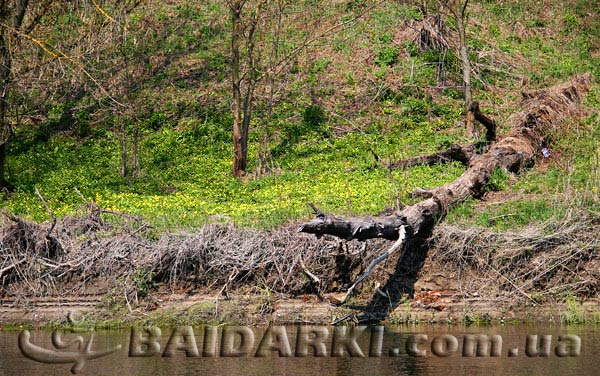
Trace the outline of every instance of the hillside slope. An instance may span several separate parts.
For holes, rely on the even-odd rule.
[[[131,45],[124,53],[129,63],[113,65],[109,73],[103,70],[110,61],[89,62],[91,70],[107,80],[116,98],[132,109],[121,113],[104,104],[96,107],[93,96],[70,101],[66,94],[49,99],[31,92],[28,100],[46,100],[17,129],[17,135],[9,147],[9,173],[18,191],[2,203],[10,212],[38,220],[49,218],[33,188],[37,187],[57,215],[69,214],[83,203],[75,189],[102,206],[150,217],[155,225],[173,227],[203,224],[211,216],[245,224],[270,226],[309,215],[307,201],[317,202],[324,210],[358,214],[376,213],[385,207],[412,202],[407,193],[418,187],[429,188],[452,180],[462,172],[462,166],[418,167],[393,173],[373,168],[373,152],[383,159],[392,160],[438,150],[446,145],[465,141],[463,126],[464,113],[460,97],[460,72],[453,52],[419,51],[413,30],[428,20],[415,8],[390,2],[381,4],[349,27],[331,34],[299,56],[279,83],[272,115],[268,117],[259,92],[250,140],[250,175],[242,182],[231,177],[230,115],[228,73],[228,11],[218,2],[193,5],[174,1],[143,3],[128,16]],[[554,84],[576,73],[598,70],[598,5],[583,1],[532,4],[528,2],[508,1],[499,3],[476,2],[471,6],[468,31],[469,45],[475,69],[474,97],[500,125],[519,106],[519,92]],[[546,166],[519,178],[518,183],[499,175],[498,188],[532,196],[531,205],[523,201],[495,207],[486,217],[501,215],[515,205],[525,205],[526,216],[506,217],[509,226],[549,217],[540,197],[574,189],[580,192],[598,187],[589,171],[595,171],[597,118],[594,114],[582,124],[571,124],[551,148],[552,156]],[[139,141],[137,176],[121,177],[121,134],[125,129],[130,163],[135,133]],[[355,10],[348,3],[340,2],[323,16],[323,29]],[[51,40],[59,39],[55,28],[37,31]],[[593,87],[587,107],[597,107],[597,86]],[[75,21],[59,30],[63,35],[78,31]],[[446,20],[447,39],[452,41],[454,33],[451,20]],[[456,214],[472,213],[473,203],[468,203]],[[95,54],[114,47],[109,38]],[[302,32],[302,19],[291,30]]]
[[[414,203],[411,190],[441,186],[457,178],[466,168],[459,163],[388,170],[376,162],[398,160],[472,142],[465,134],[460,67],[456,57],[456,22],[446,16],[442,25],[432,12],[391,0],[371,7],[363,0],[335,1],[329,6],[317,6],[307,18],[297,4],[290,7],[281,44],[283,51],[292,51],[303,38],[344,25],[318,39],[286,64],[281,75],[258,86],[250,136],[250,170],[241,180],[231,177],[230,15],[222,2],[151,1],[143,2],[125,12],[109,1],[101,4],[113,21],[93,7],[73,4],[66,14],[52,13],[42,19],[35,36],[81,62],[89,76],[65,60],[49,58],[34,45],[23,41],[16,59],[11,118],[16,133],[8,146],[8,177],[16,190],[3,196],[4,221],[0,235],[5,250],[2,295],[18,306],[32,296],[60,294],[65,289],[76,294],[107,294],[103,314],[131,312],[132,304],[152,311],[163,293],[248,293],[272,312],[276,305],[271,293],[318,294],[296,257],[300,254],[314,255],[307,267],[322,276],[326,293],[342,291],[386,243],[355,244],[292,235],[297,223],[311,217],[307,201],[330,213],[349,216],[374,215]],[[416,261],[423,273],[415,276],[405,302],[431,310],[432,291],[460,302],[462,310],[471,298],[500,299],[506,303],[498,318],[509,310],[515,293],[521,305],[587,300],[596,305],[598,248],[584,228],[597,225],[600,206],[599,87],[596,81],[584,102],[580,120],[567,119],[550,138],[549,157],[541,157],[536,167],[517,176],[499,169],[493,173],[489,190],[481,199],[469,199],[452,208],[434,236],[430,254]],[[474,98],[499,125],[499,137],[507,133],[507,118],[520,109],[522,94],[547,87],[588,71],[600,78],[600,5],[584,0],[534,2],[509,0],[473,2],[470,6],[466,37],[474,70]],[[241,245],[249,247],[243,255],[233,252],[229,264],[203,269],[219,247],[236,252]],[[256,267],[242,270],[236,257],[260,255],[272,245],[277,250]],[[377,281],[394,271],[394,258],[375,276]],[[490,286],[490,275],[506,275],[497,285]],[[375,282],[366,286],[362,299],[375,291]],[[430,45],[423,45],[422,30],[430,31]],[[128,173],[122,177],[124,150]],[[281,262],[293,263],[285,274]],[[350,257],[366,250],[363,258]],[[267,34],[262,43],[274,42]]]

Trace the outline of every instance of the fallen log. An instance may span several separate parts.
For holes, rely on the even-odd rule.
[[[578,107],[583,96],[590,88],[592,76],[590,73],[573,77],[566,83],[523,96],[524,111],[509,117],[510,130],[507,135],[491,145],[487,151],[470,159],[466,171],[454,181],[439,187],[421,191],[428,198],[391,215],[378,217],[342,217],[322,212],[314,207],[316,218],[300,226],[299,231],[320,236],[328,234],[347,240],[364,240],[374,238],[397,240],[401,229],[406,232],[407,240],[404,244],[404,248],[413,241],[425,240],[430,234],[436,222],[445,215],[450,207],[470,197],[479,198],[485,193],[485,188],[494,170],[500,168],[516,174],[523,168],[533,166],[548,138],[564,119],[573,118],[578,115]],[[495,122],[493,136],[495,139]]]
[[[487,146],[496,141],[496,122],[482,113],[478,102],[473,102],[469,105],[467,117],[480,122],[486,129],[486,140],[466,146],[457,145],[455,144],[444,150],[430,155],[418,156],[397,161],[388,162],[383,164],[389,169],[408,168],[420,165],[431,165],[455,161],[459,162],[468,167],[470,162],[477,156],[487,151]],[[375,159],[378,161],[378,157]]]
[[[448,149],[432,154],[413,157],[395,161],[388,162],[383,165],[390,169],[402,169],[422,165],[431,165],[456,161],[466,166],[467,166],[471,160],[476,154],[477,144],[473,144],[465,147],[458,145],[451,145]]]

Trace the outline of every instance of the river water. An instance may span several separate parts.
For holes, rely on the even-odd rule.
[[[600,326],[538,326],[519,324],[499,326],[416,326],[349,328],[292,326],[267,328],[222,327],[218,328],[202,327],[193,328],[183,327],[176,331],[162,328],[160,337],[155,329],[131,331],[94,332],[90,351],[109,350],[121,346],[112,353],[96,359],[84,359],[77,374],[86,375],[308,375],[427,375],[450,374],[489,375],[600,375]],[[57,350],[52,341],[52,332],[31,330],[25,334],[21,331],[0,331],[0,375],[66,375],[70,373],[76,358],[81,361],[92,332],[62,333],[60,339],[66,343],[81,335],[84,346],[74,344]],[[29,359],[22,352],[39,357],[40,347],[47,350],[51,362],[64,358],[70,364],[49,364]],[[19,336],[29,344],[38,347],[19,347]],[[475,340],[480,339],[479,357]],[[490,341],[485,341],[478,335],[485,335]]]

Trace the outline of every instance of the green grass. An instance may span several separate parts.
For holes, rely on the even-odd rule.
[[[129,39],[124,43],[124,54],[140,67],[143,79],[128,95],[137,113],[123,118],[107,117],[101,125],[90,126],[93,114],[77,113],[74,120],[63,118],[65,103],[46,103],[50,117],[37,127],[18,128],[15,139],[9,146],[8,175],[18,190],[0,204],[10,212],[39,221],[50,218],[34,191],[37,187],[59,217],[73,213],[82,203],[75,189],[102,207],[142,215],[158,227],[168,229],[202,225],[208,221],[227,221],[266,228],[312,216],[306,202],[313,202],[323,210],[343,215],[376,214],[386,206],[395,207],[398,200],[406,204],[414,202],[407,194],[415,188],[430,188],[452,181],[465,170],[461,165],[421,166],[392,173],[374,166],[373,152],[388,161],[434,152],[454,143],[467,143],[462,127],[464,112],[459,88],[453,87],[461,75],[453,52],[444,56],[449,87],[438,91],[427,88],[438,84],[436,64],[441,57],[434,51],[421,52],[412,41],[396,41],[401,22],[423,18],[415,7],[387,2],[352,27],[340,31],[295,61],[282,88],[282,98],[268,118],[262,104],[257,104],[250,144],[250,171],[255,170],[259,143],[266,134],[275,169],[273,174],[237,180],[231,177],[231,120],[228,85],[228,19],[226,10],[217,2],[195,5],[173,2],[142,8],[131,15]],[[469,23],[469,50],[479,66],[474,95],[502,126],[507,116],[519,108],[519,92],[563,81],[573,74],[590,70],[598,74],[599,59],[591,56],[600,30],[588,21],[588,12],[599,12],[597,5],[576,0],[567,10],[560,1],[543,6],[522,1],[484,2],[474,4],[469,16],[478,21]],[[547,169],[525,171],[513,182],[504,171],[495,171],[490,189],[539,196],[481,208],[474,199],[454,207],[446,219],[451,222],[513,230],[534,222],[547,220],[561,211],[550,198],[573,191],[587,197],[582,203],[592,205],[600,190],[598,179],[600,120],[592,114],[580,125],[570,125],[572,132],[558,135],[550,150],[554,157]],[[128,123],[129,148],[134,127],[141,129],[139,176],[120,178],[120,149],[118,129],[122,120]],[[138,59],[138,55],[168,57],[167,63],[151,75],[148,63]],[[358,0],[329,11],[346,18],[361,4]],[[595,85],[585,104],[592,109],[600,109],[599,88]],[[151,33],[140,35],[146,15],[158,26]],[[517,62],[512,66],[497,64],[505,56]],[[519,74],[528,77],[527,88],[520,87]],[[297,29],[286,36],[291,40],[306,31]],[[54,131],[67,123],[71,133]],[[55,31],[51,39],[59,40],[64,28]],[[561,17],[550,20],[548,6]],[[513,29],[505,26],[516,20]]]
[[[583,324],[589,322],[586,318],[585,312],[583,308],[573,295],[569,295],[565,300],[565,311],[560,315],[561,323],[571,325]]]
[[[51,209],[60,216],[73,212],[82,202],[75,189],[104,208],[137,214],[152,220],[153,225],[171,227],[200,225],[215,216],[241,224],[268,227],[305,217],[311,212],[306,203],[313,202],[325,210],[348,214],[348,208],[354,214],[374,214],[387,205],[393,204],[397,195],[406,201],[408,192],[417,187],[431,187],[451,181],[462,172],[458,165],[428,167],[423,166],[407,171],[398,171],[390,175],[385,169],[372,169],[371,147],[384,157],[398,158],[433,150],[422,145],[435,145],[441,141],[430,123],[422,123],[419,132],[397,131],[401,127],[396,123],[386,135],[352,134],[335,138],[326,138],[314,133],[303,135],[298,142],[289,146],[278,160],[282,172],[254,179],[238,180],[230,176],[231,152],[225,143],[209,144],[205,134],[194,129],[188,131],[165,128],[150,134],[143,141],[140,156],[141,171],[136,179],[120,177],[119,143],[112,134],[96,140],[79,142],[67,137],[55,137],[46,143],[19,150],[16,145],[9,164],[18,189],[4,205],[10,212],[40,221],[49,218],[41,202],[32,192],[37,187],[47,200]],[[408,150],[402,156],[395,152],[400,149]],[[255,154],[254,143],[249,155]]]

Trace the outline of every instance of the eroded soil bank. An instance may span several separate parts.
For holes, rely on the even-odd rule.
[[[211,324],[222,323],[255,325],[280,324],[356,324],[366,319],[359,302],[353,301],[343,306],[332,304],[327,298],[322,301],[313,296],[281,297],[266,301],[264,296],[254,295],[235,295],[226,300],[221,296],[199,294],[191,295],[184,293],[155,292],[142,304],[130,310],[106,307],[106,296],[99,295],[81,296],[53,296],[31,299],[25,308],[10,300],[4,300],[0,312],[0,327],[30,326],[36,327],[69,325],[69,313],[88,325],[100,328],[116,328],[147,324],[165,326]],[[596,324],[600,322],[600,299],[594,298],[575,303],[570,302],[538,305],[495,301],[478,297],[461,298],[456,295],[448,295],[430,291],[423,291],[414,299],[408,300],[392,312],[383,323],[394,324],[492,324],[515,323]]]
[[[114,327],[135,322],[186,323],[237,323],[260,324],[271,322],[291,323],[382,322],[482,322],[523,321],[576,323],[600,321],[600,301],[598,297],[600,266],[595,235],[600,231],[600,222],[595,214],[575,209],[559,218],[514,232],[439,224],[427,247],[400,256],[394,255],[379,266],[375,272],[344,305],[338,304],[349,285],[362,273],[370,262],[393,243],[385,240],[343,241],[327,236],[320,238],[298,232],[296,223],[269,231],[237,227],[230,224],[209,224],[190,232],[157,234],[140,219],[90,206],[76,216],[38,225],[9,215],[0,229],[0,243],[3,254],[0,323],[27,323],[38,325],[65,321],[69,311],[75,312],[93,325]],[[398,291],[386,291],[384,287],[390,279],[396,279]],[[374,297],[389,296],[385,307]]]

